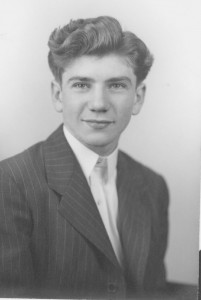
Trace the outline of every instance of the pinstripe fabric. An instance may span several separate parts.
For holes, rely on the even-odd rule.
[[[136,162],[134,165],[132,159],[122,153],[119,157],[118,166],[118,179],[117,183],[119,202],[119,220],[118,227],[120,234],[125,257],[125,276],[127,279],[128,289],[132,292],[136,289],[140,291],[163,287],[166,276],[164,262],[164,257],[167,246],[168,224],[168,211],[169,197],[166,184],[161,176],[155,174],[149,169]]]
[[[167,238],[167,192],[165,184],[162,178],[133,160],[123,153],[119,152],[117,181],[119,202],[119,215],[118,226],[125,258],[125,270],[121,269],[117,260],[86,180],[76,159],[63,134],[61,126],[47,141],[37,144],[20,154],[0,163],[0,297],[22,297],[77,298],[98,297],[114,299],[124,299],[126,291],[132,292],[145,288],[150,288],[163,283],[165,277],[163,261]]]

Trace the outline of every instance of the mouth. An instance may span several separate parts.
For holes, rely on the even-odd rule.
[[[102,129],[107,127],[111,125],[112,124],[114,124],[114,121],[107,120],[103,120],[89,119],[83,119],[82,121],[86,123],[89,126],[95,129]]]

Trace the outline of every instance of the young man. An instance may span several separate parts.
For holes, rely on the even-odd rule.
[[[131,116],[139,113],[144,101],[145,91],[144,80],[152,64],[153,59],[145,44],[132,32],[123,32],[118,21],[110,17],[98,17],[98,18],[73,21],[61,28],[54,30],[49,39],[49,64],[55,79],[52,83],[52,96],[55,108],[63,115],[63,124],[45,141],[37,144],[20,154],[0,163],[0,236],[1,240],[0,255],[0,272],[1,296],[22,296],[58,298],[114,298],[122,299],[132,296],[136,292],[164,287],[165,281],[164,256],[167,243],[167,216],[168,194],[166,185],[162,177],[134,160],[118,149],[118,142],[121,134],[129,123]]]

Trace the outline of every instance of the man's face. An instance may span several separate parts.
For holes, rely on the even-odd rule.
[[[93,56],[83,56],[72,61],[63,74],[61,87],[55,80],[52,84],[52,94],[56,110],[63,113],[63,117],[64,123],[67,128],[79,141],[92,150],[100,155],[108,155],[116,148],[120,136],[122,132],[128,124],[132,114],[138,114],[143,103],[145,88],[143,84],[136,86],[136,77],[127,62],[125,58],[112,54],[101,57]]]

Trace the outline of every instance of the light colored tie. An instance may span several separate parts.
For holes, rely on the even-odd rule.
[[[107,158],[101,157],[99,157],[97,162],[94,168],[94,172],[98,178],[100,182],[103,182],[101,183],[106,184],[108,180],[108,167]]]
[[[120,264],[121,266],[122,264],[122,250],[116,222],[114,219],[112,212],[113,207],[111,206],[107,183],[108,183],[108,169],[107,158],[101,157],[100,156],[91,174],[90,178],[91,190],[93,195],[99,211],[104,224],[112,245],[117,258]]]

